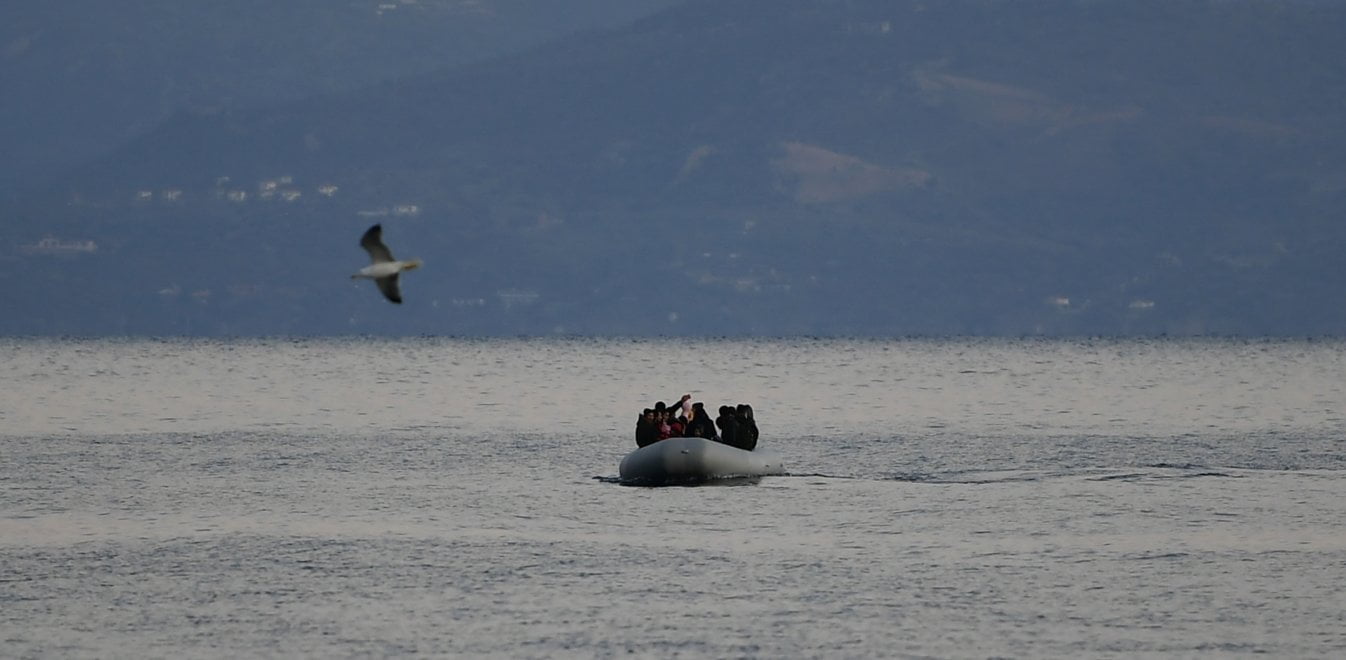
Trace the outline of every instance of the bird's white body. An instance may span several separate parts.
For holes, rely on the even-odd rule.
[[[374,263],[364,267],[355,273],[352,277],[370,279],[377,279],[390,276],[401,272],[405,270],[411,270],[419,267],[423,263],[419,260],[411,260],[407,261],[398,260],[392,261]]]
[[[377,224],[368,229],[361,239],[360,244],[369,254],[372,262],[352,275],[352,279],[372,279],[386,298],[391,302],[400,304],[402,300],[398,281],[401,271],[416,269],[422,265],[421,259],[396,260],[386,245],[382,242],[381,225]]]

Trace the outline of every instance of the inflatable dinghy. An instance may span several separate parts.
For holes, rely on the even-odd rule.
[[[631,485],[663,485],[696,483],[719,479],[785,474],[781,455],[771,450],[759,446],[752,451],[697,437],[675,437],[659,441],[631,452],[620,463],[620,483]]]

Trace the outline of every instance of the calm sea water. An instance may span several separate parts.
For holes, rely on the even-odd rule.
[[[60,341],[0,339],[0,656],[21,658],[430,657],[1176,657],[1209,656],[1342,657],[1346,638],[1346,341],[775,340],[771,341],[487,340]],[[614,483],[640,408],[685,392],[708,404],[752,403],[766,444],[784,454],[791,475],[726,486],[645,489]]]

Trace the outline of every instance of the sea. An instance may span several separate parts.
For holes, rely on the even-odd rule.
[[[1170,658],[1215,657],[1338,658],[1346,656],[1346,339],[1111,338],[724,339],[353,337],[244,339],[0,338],[0,658]],[[783,455],[788,475],[693,486],[650,488],[620,484],[617,465],[634,447],[634,424],[642,409],[687,394],[707,405],[752,404],[764,445]]]

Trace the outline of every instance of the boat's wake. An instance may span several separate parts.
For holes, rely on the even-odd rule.
[[[984,485],[1043,482],[1055,480],[1080,478],[1092,481],[1136,481],[1195,478],[1235,478],[1242,476],[1235,472],[1192,466],[1173,468],[1166,466],[1126,470],[1110,470],[1106,469],[1055,471],[1012,470],[1008,471],[957,471],[942,473],[890,473],[870,475],[851,475],[816,472],[785,473],[774,475],[765,475],[707,478],[693,478],[671,481],[648,482],[639,480],[624,480],[618,476],[593,476],[594,480],[603,483],[642,487],[666,486],[741,485],[757,485],[764,478],[777,479],[800,478],[824,480],[871,481],[937,485]]]
[[[594,476],[593,480],[603,483],[634,487],[689,487],[712,486],[733,486],[756,485],[762,480],[763,476],[739,476],[704,478],[693,478],[655,481],[633,480],[624,480],[619,477],[607,476]]]

